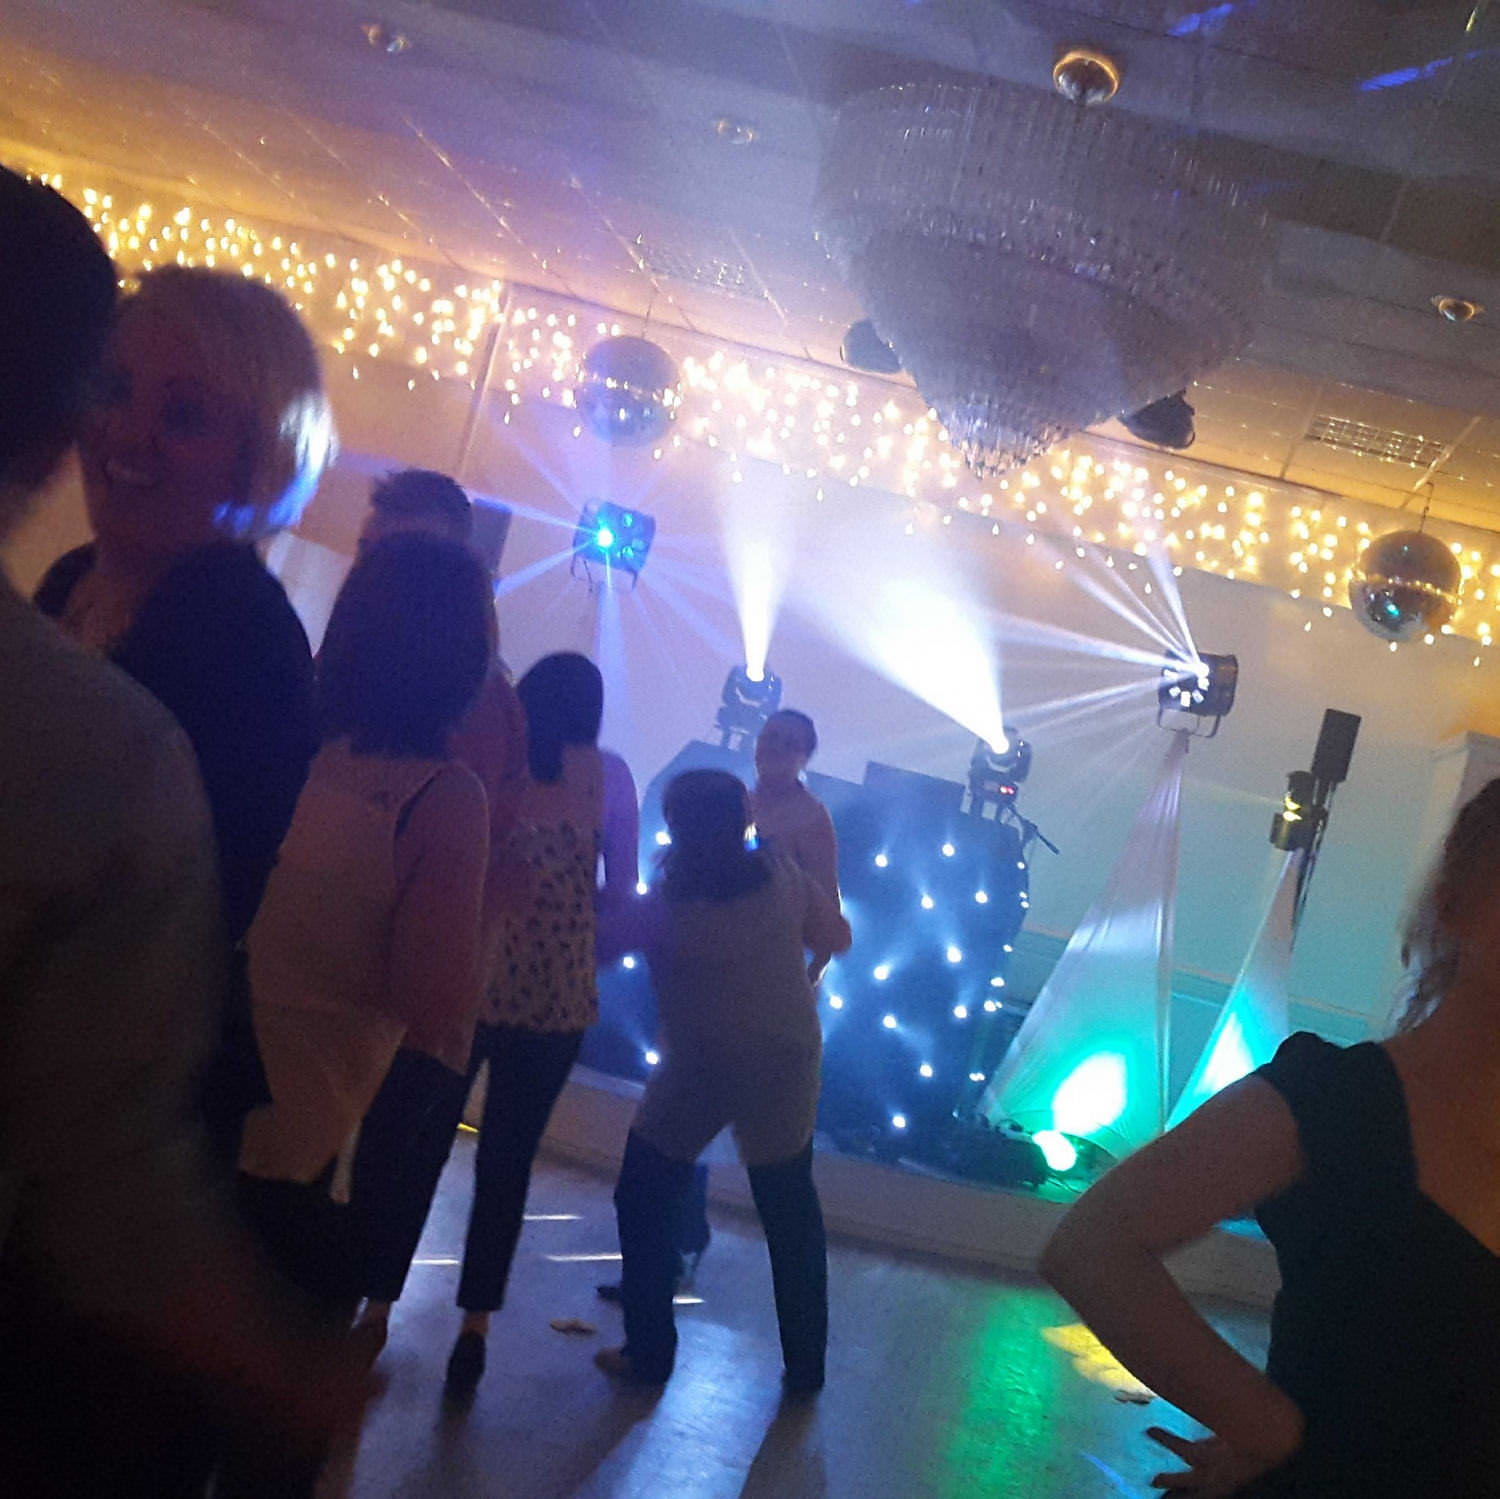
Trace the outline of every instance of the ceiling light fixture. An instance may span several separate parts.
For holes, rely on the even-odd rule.
[[[728,115],[721,115],[713,121],[714,130],[719,138],[734,146],[747,146],[756,140],[758,132],[753,124],[743,119]]]
[[[1006,86],[923,83],[887,87],[856,97],[844,105],[822,166],[817,202],[818,231],[833,259],[973,470],[983,477],[1020,466],[1074,431],[1180,391],[1246,345],[1271,246],[1265,215],[1185,139],[1123,112],[1078,109],[1051,95]]]
[[[1451,323],[1466,323],[1482,315],[1485,310],[1484,305],[1469,298],[1450,295],[1438,295],[1431,299],[1432,304],[1441,317]]]
[[[1121,76],[1118,65],[1108,55],[1086,48],[1075,48],[1063,53],[1054,67],[1052,77],[1057,92],[1072,103],[1091,106],[1109,102],[1119,90]]]
[[[370,47],[393,56],[407,51],[411,44],[407,35],[377,22],[371,22],[361,25],[361,31]]]

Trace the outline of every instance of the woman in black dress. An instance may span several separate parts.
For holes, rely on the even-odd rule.
[[[79,450],[94,541],[62,557],[41,581],[35,603],[80,642],[111,658],[158,698],[176,717],[194,748],[216,831],[228,943],[237,946],[254,914],[316,746],[309,642],[281,586],[262,564],[253,544],[296,520],[333,453],[333,430],[314,347],[295,313],[277,293],[236,273],[169,266],[145,275],[118,315]],[[247,1006],[232,1005],[227,1039],[205,1103],[229,1150],[238,1119],[258,1094]]]
[[[1122,1164],[1079,1201],[1048,1246],[1042,1270],[1130,1370],[1211,1431],[1200,1441],[1153,1429],[1152,1437],[1182,1460],[1179,1471],[1158,1475],[1155,1486],[1199,1495],[1275,1499],[1409,1499],[1417,1494],[1472,1499],[1500,1492],[1500,1384],[1493,1371],[1500,1326],[1500,783],[1494,780],[1460,812],[1408,931],[1405,952],[1415,980],[1406,1018],[1393,1039],[1341,1049],[1304,1032],[1286,1041],[1271,1064],[1219,1094],[1177,1129]],[[1263,1374],[1223,1340],[1178,1291],[1161,1260],[1170,1250],[1253,1208],[1277,1252],[1283,1283],[1275,1305],[1268,1368]]]

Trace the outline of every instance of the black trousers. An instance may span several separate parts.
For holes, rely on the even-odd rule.
[[[632,1130],[614,1196],[622,1257],[622,1301],[627,1351],[637,1372],[646,1379],[665,1379],[672,1372],[677,1338],[672,1308],[678,1253],[673,1241],[674,1220],[693,1189],[694,1163],[670,1159]],[[789,1381],[811,1387],[822,1384],[828,1327],[826,1238],[821,1209],[812,1175],[812,1142],[790,1160],[748,1169],[753,1198],[767,1239],[784,1361]]]
[[[711,1239],[711,1230],[707,1216],[708,1166],[702,1163],[695,1165],[688,1193],[683,1197],[674,1216],[672,1232],[674,1248],[683,1256],[696,1255],[705,1252]]]
[[[461,1116],[470,1080],[424,1054],[402,1048],[362,1124],[353,1166],[350,1198],[360,1294],[373,1300],[392,1302],[399,1299]]]
[[[476,1155],[473,1195],[457,1303],[466,1311],[487,1312],[500,1308],[521,1230],[532,1168],[550,1115],[581,1047],[584,1032],[537,1032],[515,1027],[479,1025],[470,1070],[471,1079],[483,1060],[490,1066]]]

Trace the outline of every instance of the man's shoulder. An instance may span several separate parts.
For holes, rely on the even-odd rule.
[[[171,714],[119,669],[83,650],[15,596],[0,596],[0,685],[8,710],[0,721],[0,782],[6,789],[1,801],[43,821],[49,808],[84,831],[106,806],[128,816],[144,786],[180,780],[189,807],[198,795],[191,751]]]

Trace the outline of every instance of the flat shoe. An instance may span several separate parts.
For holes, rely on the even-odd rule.
[[[624,1348],[598,1350],[594,1359],[596,1366],[607,1374],[633,1385],[659,1387],[667,1382],[669,1374],[664,1374],[658,1378],[649,1377],[637,1369],[632,1359]]]
[[[484,1372],[486,1352],[485,1338],[477,1332],[461,1332],[455,1343],[448,1361],[445,1380],[445,1393],[449,1398],[460,1399],[472,1396]]]

